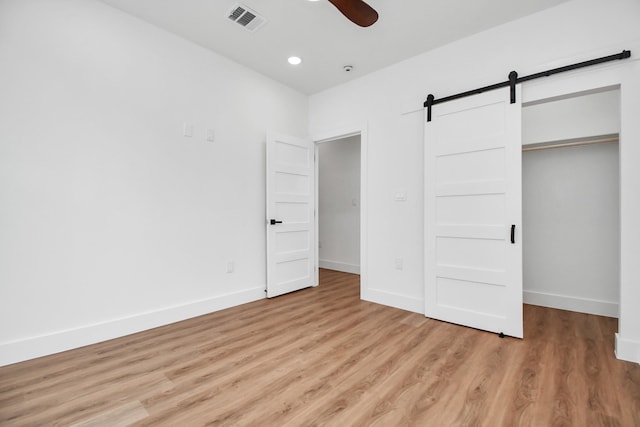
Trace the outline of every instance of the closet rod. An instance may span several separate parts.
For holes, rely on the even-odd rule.
[[[603,143],[616,143],[620,141],[618,136],[604,138],[591,139],[580,141],[552,144],[547,145],[523,146],[522,151],[525,152],[559,148],[580,146]]]

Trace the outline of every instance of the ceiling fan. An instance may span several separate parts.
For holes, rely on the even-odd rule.
[[[378,13],[370,6],[362,0],[329,0],[342,14],[354,23],[362,27],[368,27],[375,23],[378,19]]]

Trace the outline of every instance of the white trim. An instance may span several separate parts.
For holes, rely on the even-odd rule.
[[[363,289],[361,296],[363,300],[383,305],[418,313],[424,315],[424,304],[423,299],[408,296],[374,289]]]
[[[618,318],[619,314],[619,304],[615,302],[591,299],[572,296],[562,295],[545,292],[527,291],[523,291],[523,303],[553,308],[597,315]]]
[[[359,135],[366,131],[366,125],[357,125],[352,126],[344,126],[340,127],[330,130],[326,130],[317,132],[313,135],[312,140],[316,143],[322,143],[334,141],[338,139],[341,139]]]
[[[627,340],[620,337],[617,332],[615,335],[615,354],[617,359],[633,362],[640,364],[640,342],[638,341]]]
[[[368,272],[367,267],[368,253],[367,249],[368,235],[368,130],[368,125],[366,122],[359,125],[348,125],[330,130],[317,131],[313,134],[311,139],[316,143],[316,155],[318,144],[332,141],[353,136],[360,135],[360,167],[361,171],[360,176],[360,289],[361,297],[363,300],[368,286]],[[318,205],[318,184],[319,180],[317,179],[318,165],[316,161],[316,208]],[[316,228],[316,236],[318,236],[318,214],[315,218]],[[319,250],[316,250],[316,265],[319,265]]]
[[[121,318],[60,331],[10,342],[0,343],[0,366],[2,366],[61,352],[143,331],[177,322],[265,298],[264,285],[242,291],[147,312],[137,314]]]
[[[342,272],[356,274],[360,274],[360,266],[355,264],[346,263],[337,261],[326,260],[320,259],[319,264],[320,268],[328,269]]]

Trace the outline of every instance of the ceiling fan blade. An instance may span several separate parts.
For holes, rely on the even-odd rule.
[[[378,19],[378,13],[370,6],[362,0],[329,0],[342,14],[354,23],[362,27],[367,27],[375,23]]]

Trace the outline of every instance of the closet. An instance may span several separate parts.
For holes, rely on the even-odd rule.
[[[620,294],[620,175],[618,137],[620,130],[620,92],[618,87],[572,95],[567,97],[522,105],[522,182],[523,302],[531,304],[613,317],[618,317]]]
[[[522,337],[522,307],[524,303],[617,317],[619,328],[615,336],[616,358],[638,362],[640,353],[639,264],[640,238],[639,160],[640,60],[594,65],[631,58],[627,49],[620,55],[600,58],[521,77],[510,72],[508,81],[439,98],[429,93],[424,103],[424,214],[425,316],[513,337]]]

